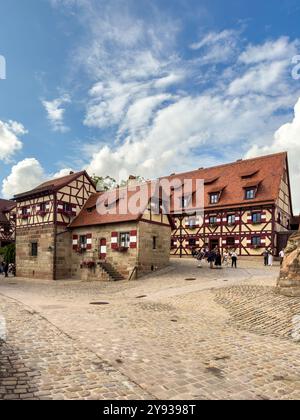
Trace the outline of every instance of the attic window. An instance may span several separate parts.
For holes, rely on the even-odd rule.
[[[254,188],[247,188],[245,191],[245,199],[247,200],[251,200],[255,198],[256,194],[256,189]]]
[[[217,204],[219,202],[220,196],[220,192],[213,192],[215,193],[211,193],[210,196],[210,204]]]

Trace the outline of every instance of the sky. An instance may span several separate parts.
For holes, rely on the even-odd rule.
[[[85,169],[92,175],[111,176],[119,180],[131,174],[151,178],[276,152],[288,151],[295,213],[300,212],[300,5],[298,0],[225,0],[108,0],[0,0],[0,196],[7,198],[35,186],[46,179]]]

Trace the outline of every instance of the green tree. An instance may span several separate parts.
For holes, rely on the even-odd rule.
[[[0,249],[0,255],[2,255],[5,262],[9,263],[15,263],[16,252],[15,249],[15,244],[11,244],[7,246]]]

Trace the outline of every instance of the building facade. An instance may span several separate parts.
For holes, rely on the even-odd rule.
[[[171,247],[171,255],[181,257],[190,256],[194,249],[205,248],[213,249],[217,247],[222,251],[234,248],[240,256],[261,256],[266,247],[273,250],[275,256],[286,246],[288,238],[291,233],[291,223],[293,216],[288,163],[287,152],[246,160],[240,160],[234,163],[206,169],[202,168],[196,171],[183,174],[174,174],[167,179],[204,179],[204,217],[193,215],[177,214],[173,211],[174,220],[176,227],[172,234]],[[192,199],[192,195],[186,199]]]
[[[153,214],[151,210],[151,193],[148,198],[146,207],[132,212],[120,210],[126,208],[132,193],[127,191],[123,196],[122,189],[117,192],[118,197],[113,199],[106,214],[99,214],[96,207],[97,201],[102,199],[103,193],[94,194],[88,201],[79,216],[71,223],[72,241],[71,270],[72,278],[87,280],[115,280],[136,278],[165,267],[169,264],[170,254],[170,242],[172,227],[172,219],[167,215],[162,214],[162,210],[157,214]]]
[[[14,201],[11,201],[0,199],[0,248],[15,242],[15,232],[16,216],[15,209],[16,205]]]
[[[32,190],[15,196],[16,204],[16,258],[17,276],[44,279],[58,279],[70,277],[70,269],[68,263],[70,256],[72,244],[71,235],[67,228],[70,223],[79,213],[90,196],[96,192],[94,184],[85,171],[71,174],[67,176],[46,182]]]

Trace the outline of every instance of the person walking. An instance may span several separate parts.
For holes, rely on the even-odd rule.
[[[222,258],[221,254],[219,250],[217,250],[215,256],[215,264],[216,268],[222,268]]]
[[[273,251],[271,250],[269,250],[268,261],[268,266],[273,266]]]
[[[237,261],[238,259],[236,251],[233,251],[231,254],[232,264],[232,268],[237,268]]]
[[[8,276],[9,264],[6,262],[4,262],[4,272],[6,279]]]
[[[208,259],[207,260],[210,265],[210,269],[213,269],[216,256],[215,251],[211,250],[213,251],[210,251],[208,255]]]
[[[284,249],[282,249],[279,254],[280,260],[280,266],[282,266],[285,255],[285,253]]]
[[[228,267],[229,259],[230,254],[229,253],[227,249],[226,248],[223,254],[223,263],[225,267]]]
[[[267,266],[268,266],[269,260],[269,252],[267,248],[266,248],[263,254],[264,260],[264,265]]]

